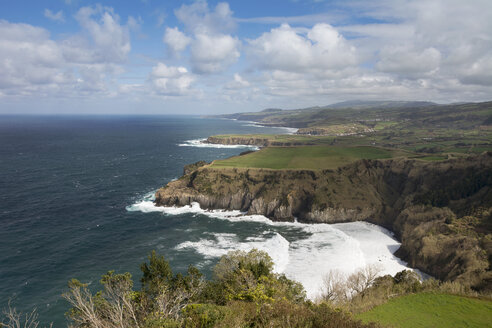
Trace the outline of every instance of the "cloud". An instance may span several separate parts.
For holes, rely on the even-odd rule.
[[[153,67],[148,79],[152,85],[154,90],[157,94],[171,96],[180,96],[188,94],[191,92],[191,85],[194,80],[194,78],[185,67],[179,66],[168,66],[163,63],[159,63]]]
[[[235,29],[236,23],[233,17],[233,13],[230,8],[228,3],[222,2],[218,3],[213,11],[210,11],[206,1],[197,1],[190,5],[182,5],[179,9],[175,10],[175,15],[186,27],[190,32],[195,33],[209,34],[230,32]]]
[[[237,61],[240,55],[238,50],[239,40],[229,35],[219,34],[215,35],[203,34],[196,34],[191,47],[191,59],[193,67],[193,70],[199,73],[213,73],[223,71],[229,66]]]
[[[190,5],[182,5],[179,9],[175,10],[175,14],[179,21],[184,25],[185,29],[191,36],[187,36],[176,28],[173,29],[167,28],[164,38],[164,42],[173,50],[177,52],[184,50],[189,43],[191,47],[191,52],[190,59],[193,72],[200,74],[219,73],[224,71],[238,60],[240,53],[239,49],[241,45],[240,39],[229,34],[236,26],[233,14],[228,4],[223,2],[217,4],[213,11],[210,10],[206,1],[198,1]]]
[[[8,93],[23,93],[44,90],[55,87],[59,84],[70,83],[70,72],[60,67],[60,63],[64,62],[63,54],[57,43],[50,39],[49,32],[44,29],[25,24],[10,23],[0,19],[0,89],[9,89]]]
[[[89,36],[94,46],[91,50],[91,60],[97,62],[107,62],[111,63],[118,62],[124,62],[131,49],[129,33],[128,27],[119,24],[119,16],[115,14],[112,8],[104,7],[97,5],[93,7],[84,7],[80,9],[75,16],[76,19]]]
[[[130,39],[127,25],[121,25],[118,17],[111,8],[97,6],[81,8],[76,14],[76,18],[82,29],[80,34],[67,37],[58,41],[53,40],[47,30],[27,24],[18,24],[0,20],[0,89],[3,89],[2,94],[17,95],[59,95],[66,97],[81,95],[107,93],[114,83],[113,78],[119,75],[124,71],[121,65],[125,62],[130,49]]]
[[[64,15],[62,10],[58,11],[59,12],[55,13],[48,9],[45,9],[44,12],[44,16],[49,19],[54,21],[63,22],[65,21]]]
[[[172,53],[178,54],[182,51],[191,43],[192,39],[187,36],[176,27],[172,28],[167,27],[163,38],[163,42],[168,46]]]
[[[393,47],[384,47],[380,53],[380,58],[376,68],[382,72],[393,73],[397,74],[402,77],[411,78],[422,78],[438,72],[441,62],[441,54],[437,49],[432,47],[421,50],[410,49],[406,47]]]
[[[242,77],[237,73],[235,73],[233,77],[233,81],[231,81],[225,85],[225,89],[232,90],[241,89],[246,88],[250,86],[250,83]]]
[[[260,70],[273,71],[274,73],[270,75],[270,79],[278,78],[282,80],[284,76],[304,75],[304,79],[320,79],[333,78],[341,72],[346,73],[347,69],[354,68],[358,63],[356,48],[349,43],[333,26],[326,24],[316,24],[310,29],[300,28],[294,28],[284,23],[279,27],[264,33],[256,39],[248,40],[247,52],[253,64],[253,68]]]
[[[312,29],[304,30],[296,29],[284,23],[281,27],[272,29],[268,32],[264,33],[258,38],[253,40],[249,40],[248,53],[257,66],[262,69],[273,70],[280,70],[290,72],[309,72],[329,69],[334,70],[338,70],[357,64],[356,49],[352,46],[339,34],[335,28],[327,24],[316,24]]]

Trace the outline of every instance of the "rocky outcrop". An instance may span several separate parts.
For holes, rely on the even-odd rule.
[[[209,164],[208,162],[204,161],[200,161],[190,164],[184,166],[183,171],[183,175],[186,175],[191,173],[197,169],[204,166]]]

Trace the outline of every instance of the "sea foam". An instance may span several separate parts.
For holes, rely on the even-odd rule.
[[[259,147],[251,145],[235,145],[217,144],[205,143],[206,139],[207,138],[201,138],[203,139],[199,139],[187,140],[183,143],[178,144],[178,146],[187,147],[209,148],[221,148],[238,149],[247,148],[245,149],[259,150]]]
[[[190,248],[201,254],[207,258],[219,257],[226,254],[230,251],[238,250],[249,251],[255,248],[267,252],[271,257],[274,263],[274,271],[278,273],[283,273],[286,269],[289,259],[289,242],[282,236],[278,233],[276,233],[271,237],[262,238],[260,237],[250,237],[244,242],[239,241],[236,234],[224,233],[211,233],[211,238],[205,238],[195,242],[187,241],[179,244],[174,248],[178,250]]]
[[[347,275],[368,265],[376,265],[381,270],[380,274],[394,274],[402,270],[408,269],[406,263],[393,255],[401,244],[394,239],[391,232],[381,227],[365,222],[357,222],[333,224],[306,224],[295,222],[275,222],[261,215],[247,215],[239,211],[213,210],[202,210],[197,202],[181,207],[157,207],[153,202],[153,194],[149,193],[141,200],[127,207],[128,211],[159,212],[169,215],[177,215],[187,213],[202,214],[216,219],[229,221],[234,223],[247,222],[254,222],[265,225],[264,233],[253,235],[241,241],[235,233],[218,233],[210,232],[197,241],[184,241],[175,246],[175,250],[191,249],[208,259],[217,258],[232,250],[243,250],[247,251],[256,248],[268,252],[275,264],[274,269],[276,273],[283,273],[289,278],[300,282],[305,287],[309,299],[314,299],[320,295],[324,276],[331,271],[337,271]],[[290,231],[289,236],[283,235],[286,231]]]

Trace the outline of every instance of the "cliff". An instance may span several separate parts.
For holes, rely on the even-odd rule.
[[[427,162],[407,159],[371,160],[362,160],[335,170],[314,171],[304,170],[281,170],[225,168],[215,169],[205,165],[168,184],[156,193],[156,204],[160,206],[183,205],[198,202],[202,208],[240,210],[252,214],[260,214],[275,220],[292,220],[296,217],[300,222],[329,223],[365,220],[384,226],[395,232],[403,244],[398,254],[413,265],[444,280],[467,280],[472,285],[490,289],[490,267],[491,241],[490,226],[492,199],[492,152],[480,155],[437,162]]]

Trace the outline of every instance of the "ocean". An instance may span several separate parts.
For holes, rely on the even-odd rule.
[[[132,273],[138,289],[140,276],[139,267],[153,249],[169,260],[175,272],[184,272],[190,264],[195,265],[208,277],[220,256],[231,250],[259,248],[268,252],[275,262],[275,270],[301,282],[312,299],[319,294],[323,277],[330,269],[348,273],[368,264],[378,263],[383,273],[393,274],[405,268],[405,264],[393,255],[400,245],[386,229],[363,222],[329,225],[324,224],[278,223],[257,215],[249,216],[237,211],[204,211],[196,204],[182,208],[161,208],[153,206],[152,197],[157,189],[181,175],[183,166],[201,160],[210,161],[235,155],[252,147],[213,145],[206,147],[198,141],[214,134],[239,133],[292,133],[291,129],[264,127],[250,122],[183,116],[0,116],[0,309],[6,308],[9,299],[18,310],[25,311],[37,308],[42,324],[53,322],[55,327],[67,326],[65,314],[69,307],[60,295],[67,290],[67,283],[72,277],[88,283],[91,289],[98,290],[100,276],[110,270]]]

